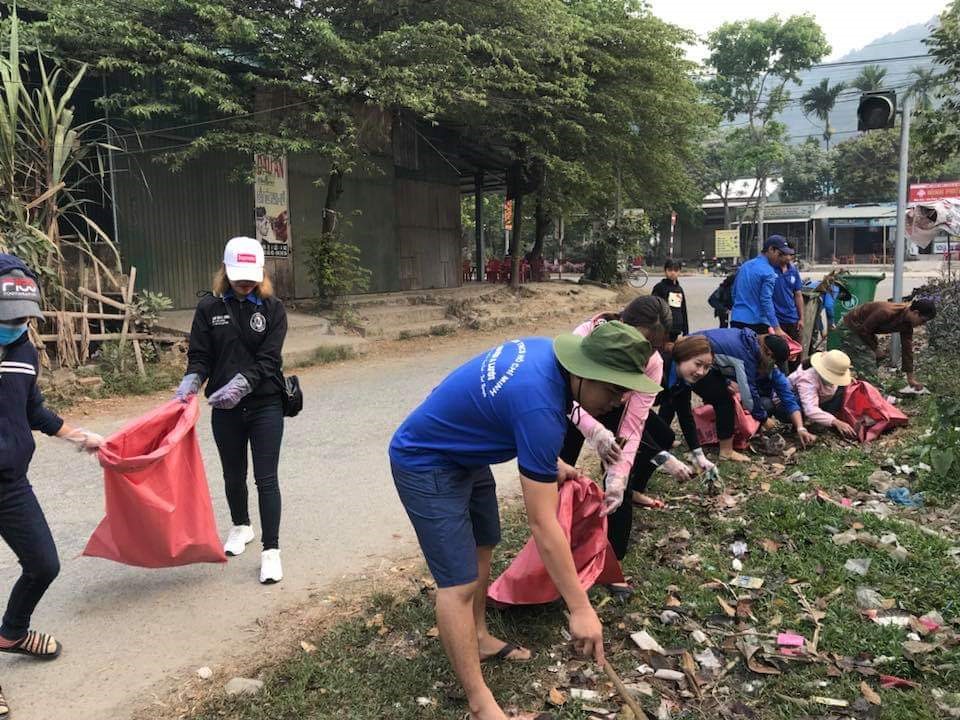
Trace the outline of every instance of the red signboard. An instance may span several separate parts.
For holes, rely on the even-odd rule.
[[[960,199],[960,181],[919,184],[911,185],[909,189],[909,197],[908,202],[912,203],[933,201],[944,199]]]

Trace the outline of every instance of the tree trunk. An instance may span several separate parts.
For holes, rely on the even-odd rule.
[[[543,247],[545,238],[548,232],[549,222],[543,202],[542,188],[537,194],[535,210],[535,237],[534,244],[529,254],[529,260],[531,267],[532,279],[536,281],[542,281],[540,269],[542,265]]]
[[[513,227],[511,231],[510,242],[511,266],[511,288],[518,291],[520,287],[521,256],[520,249],[520,241],[522,214],[522,206],[523,194],[518,191],[514,199],[513,212]]]
[[[762,247],[765,239],[763,235],[765,207],[766,203],[766,176],[760,177],[760,192],[758,202],[756,215],[757,225],[757,235],[756,250],[758,255],[762,251]]]
[[[338,202],[343,192],[343,174],[341,170],[337,168],[333,168],[329,175],[323,215],[322,230],[323,234],[330,234],[336,229],[337,223],[338,213],[336,209]]]
[[[728,198],[725,195],[723,198],[722,196],[724,215],[724,229],[730,229],[731,222],[730,215],[730,210]]]

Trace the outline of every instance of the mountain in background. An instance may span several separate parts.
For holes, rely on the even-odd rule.
[[[809,87],[819,84],[823,78],[829,78],[831,84],[842,81],[851,84],[866,64],[876,64],[887,69],[884,89],[895,89],[899,96],[911,82],[910,71],[916,67],[930,68],[935,65],[935,59],[929,55],[929,48],[923,42],[938,25],[939,18],[935,17],[931,21],[910,26],[877,39],[863,48],[828,63],[828,67],[814,68],[801,74],[802,85],[789,85],[790,99],[788,106],[778,119],[786,124],[791,143],[801,143],[811,136],[822,141],[823,123],[815,117],[808,118],[803,114],[800,99]],[[832,146],[856,135],[856,112],[861,92],[855,88],[848,88],[842,92],[829,121],[835,132],[830,142]],[[857,63],[840,65],[834,63]]]

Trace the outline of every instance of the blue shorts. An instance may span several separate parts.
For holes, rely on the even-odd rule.
[[[478,578],[477,547],[497,545],[501,538],[500,522],[495,482],[489,467],[470,470],[445,468],[422,471],[407,470],[391,462],[391,469],[399,496],[414,527],[420,545],[437,586],[441,588],[469,584]]]

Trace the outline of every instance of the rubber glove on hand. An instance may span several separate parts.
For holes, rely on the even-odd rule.
[[[105,441],[103,437],[98,434],[86,430],[82,428],[70,428],[68,432],[57,436],[75,445],[78,451],[94,452],[98,450]]]
[[[627,485],[627,478],[612,473],[608,473],[605,478],[605,488],[603,504],[600,513],[601,517],[610,515],[620,507],[623,501],[625,492]]]
[[[716,466],[706,456],[702,449],[703,448],[696,448],[693,452],[694,463],[700,471],[707,473],[714,469]]]
[[[586,441],[594,448],[602,463],[607,466],[615,464],[621,459],[622,451],[613,433],[602,425],[599,424],[584,436]]]
[[[200,377],[196,372],[185,375],[177,389],[175,395],[176,399],[183,403],[187,402],[190,396],[196,395],[200,389],[201,383]]]
[[[237,406],[243,398],[247,396],[252,390],[248,381],[242,374],[238,373],[225,385],[211,395],[208,399],[209,405],[216,409],[231,409]]]
[[[695,475],[694,470],[668,452],[665,451],[656,456],[664,460],[658,467],[669,474],[675,479],[681,481],[689,480]]]

